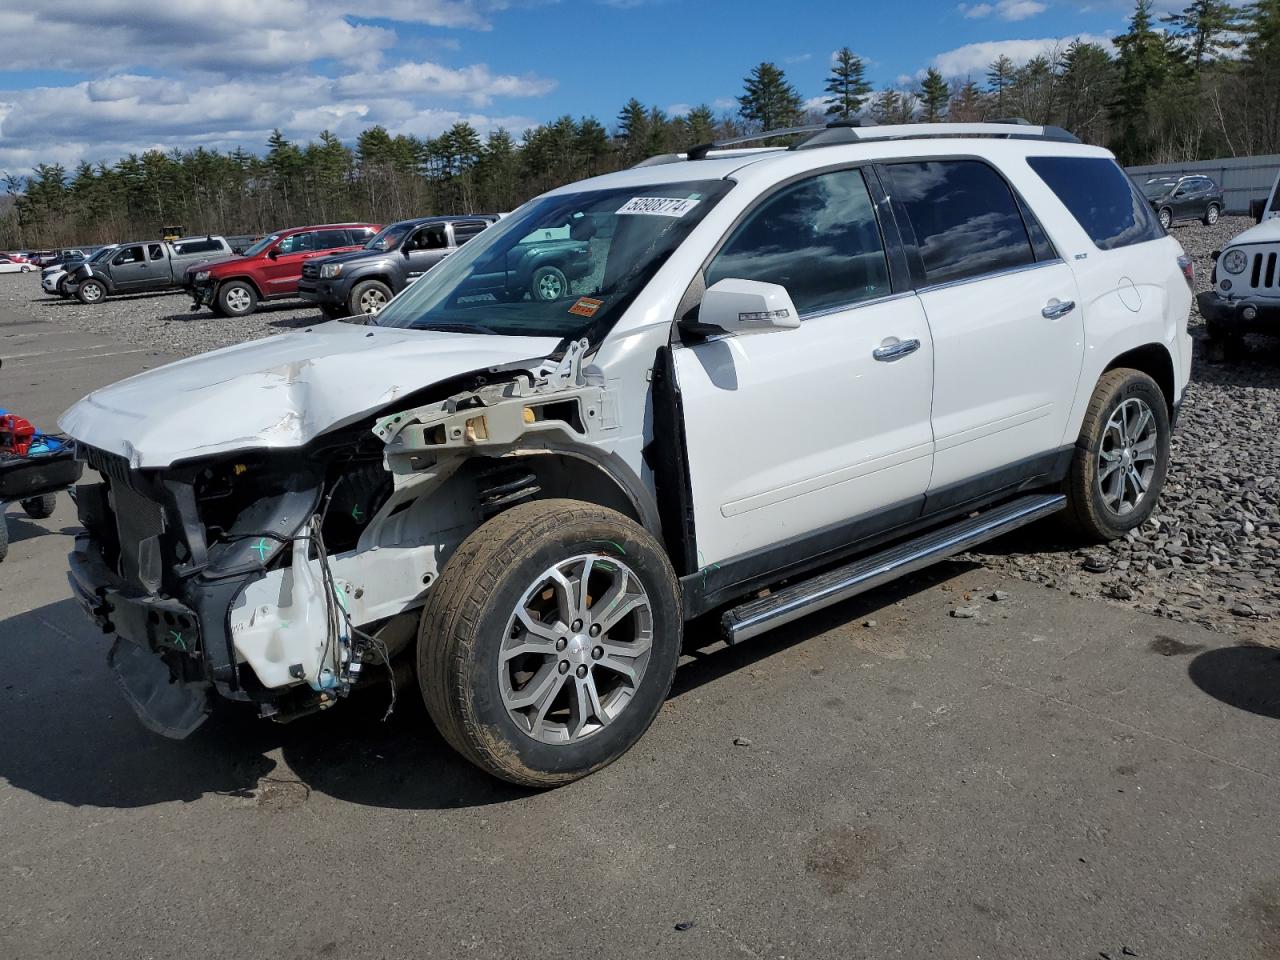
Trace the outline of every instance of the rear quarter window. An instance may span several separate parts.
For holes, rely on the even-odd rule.
[[[1150,205],[1114,160],[1102,157],[1029,157],[1028,164],[1056,195],[1099,249],[1109,250],[1159,239],[1165,234]]]

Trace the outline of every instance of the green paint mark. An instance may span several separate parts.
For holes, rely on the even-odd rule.
[[[258,551],[260,563],[265,563],[266,554],[270,551],[270,546],[264,536],[251,549]]]
[[[356,522],[360,522],[363,518],[363,512],[358,504],[352,506],[351,515]]]
[[[615,541],[602,539],[589,540],[588,542],[606,544],[611,546],[621,555],[625,556],[625,549],[620,544]]]
[[[181,633],[175,631],[171,631],[170,634],[172,638],[172,642],[185,652],[187,649],[186,645]]]

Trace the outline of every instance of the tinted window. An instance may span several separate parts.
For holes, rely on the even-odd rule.
[[[282,238],[277,248],[277,252],[282,255],[313,251],[315,248],[316,233],[301,233]]]
[[[461,246],[484,230],[487,225],[485,222],[462,222],[453,224],[453,231],[456,245]]]
[[[888,165],[891,194],[901,205],[914,232],[928,284],[954,281],[1035,263],[1035,255],[1015,197],[1003,178],[986,164],[975,160],[951,160]]]
[[[182,241],[174,244],[175,251],[180,255],[189,255],[209,252],[220,251],[222,247],[219,241],[211,239],[202,239],[200,240]]]
[[[1107,250],[1159,239],[1164,233],[1151,207],[1116,163],[1109,158],[1077,157],[1028,157],[1028,163],[1060,199],[1097,247]]]
[[[410,250],[442,249],[448,246],[444,223],[426,225],[416,231],[406,244],[406,248]]]
[[[148,248],[150,260],[158,260],[163,258],[164,254],[163,247],[159,244],[151,244]]]
[[[353,245],[348,230],[327,230],[316,233],[316,242],[315,249],[319,250],[332,249]]]
[[[803,314],[886,295],[890,292],[888,268],[875,212],[860,170],[835,171],[785,187],[758,206],[731,236],[706,270],[706,285],[728,278],[746,279],[779,284],[787,288],[798,311]]]
[[[144,262],[144,252],[142,246],[133,246],[122,249],[113,260],[114,264],[119,265]]]

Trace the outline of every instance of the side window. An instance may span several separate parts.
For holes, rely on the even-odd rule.
[[[142,246],[131,246],[123,249],[113,258],[112,263],[115,265],[123,265],[131,263],[139,263],[144,261],[144,252]]]
[[[1016,198],[1002,177],[988,165],[978,160],[950,160],[891,164],[886,167],[890,181],[889,193],[901,205],[914,232],[928,285],[966,279],[1034,263],[1036,259]]]
[[[352,245],[349,233],[345,230],[328,230],[317,232],[314,249],[319,250],[333,249]]]
[[[430,250],[447,248],[448,244],[444,224],[430,224],[419,229],[406,245],[409,250]]]
[[[1027,162],[1057,196],[1099,249],[1108,250],[1158,239],[1165,235],[1150,205],[1113,159],[1100,157],[1030,157]]]
[[[284,255],[314,251],[315,245],[316,233],[300,233],[283,238],[279,243],[277,250],[279,254]]]
[[[364,245],[379,232],[370,228],[360,228],[349,231],[352,245]]]
[[[148,248],[149,256],[150,260],[159,260],[163,258],[164,252],[162,245],[158,244],[150,244]]]
[[[887,295],[891,291],[888,267],[878,223],[863,175],[858,169],[830,172],[787,186],[763,201],[735,230],[706,269],[705,281],[708,287],[725,278],[747,279],[778,284],[786,287],[800,315]]]
[[[486,228],[487,224],[483,222],[457,222],[453,224],[453,232],[456,246],[460,247],[483,231]]]

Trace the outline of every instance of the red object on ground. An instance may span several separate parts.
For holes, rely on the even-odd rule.
[[[0,415],[0,450],[19,456],[27,456],[35,435],[35,428],[27,419],[13,414]]]

